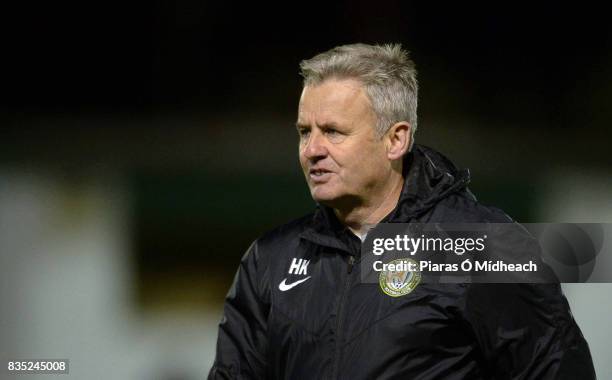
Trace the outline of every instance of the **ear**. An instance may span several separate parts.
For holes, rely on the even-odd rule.
[[[407,122],[403,121],[395,124],[388,130],[385,136],[387,147],[387,158],[390,160],[396,160],[402,157],[409,149],[411,141],[411,125]]]

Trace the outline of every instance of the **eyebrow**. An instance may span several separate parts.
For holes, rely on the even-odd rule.
[[[319,125],[319,128],[326,129],[338,129],[339,127],[339,125],[337,123],[333,122],[330,122],[326,123]],[[295,125],[297,129],[304,128],[310,128],[310,125],[297,122],[296,123]]]

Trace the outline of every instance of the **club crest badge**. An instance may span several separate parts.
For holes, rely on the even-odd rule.
[[[416,266],[417,263],[413,260],[406,258],[392,260],[389,264],[396,264],[397,267],[405,270],[385,271],[381,271],[379,277],[379,284],[382,291],[386,294],[392,297],[399,297],[410,293],[417,287],[421,280],[421,273],[418,271],[409,271],[406,267],[408,262],[412,262]]]

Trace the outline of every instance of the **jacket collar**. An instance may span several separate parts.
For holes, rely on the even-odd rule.
[[[470,181],[470,174],[468,169],[460,170],[446,157],[432,148],[415,144],[412,151],[405,156],[403,168],[404,183],[398,204],[390,216],[388,222],[407,222],[421,215],[433,207],[441,200],[452,194],[466,189],[467,185]]]

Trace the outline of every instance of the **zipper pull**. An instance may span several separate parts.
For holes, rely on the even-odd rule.
[[[352,271],[355,261],[355,260],[354,256],[350,255],[349,257],[348,264],[348,269],[347,273],[350,274]]]

